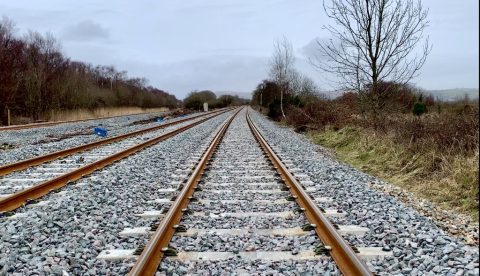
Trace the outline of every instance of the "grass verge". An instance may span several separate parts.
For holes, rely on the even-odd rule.
[[[391,183],[399,186],[413,193],[420,198],[426,199],[437,204],[445,210],[451,210],[468,215],[477,222],[479,218],[478,199],[479,192],[478,181],[479,152],[478,147],[473,155],[451,154],[446,156],[439,153],[434,149],[423,149],[419,152],[394,142],[393,136],[386,134],[379,134],[372,131],[357,127],[346,127],[339,130],[328,129],[324,131],[314,131],[309,133],[309,137],[316,143],[328,148],[334,149],[336,155],[339,160],[352,165],[358,169]]]

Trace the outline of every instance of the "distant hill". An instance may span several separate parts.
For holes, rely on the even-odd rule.
[[[445,101],[452,101],[457,99],[462,98],[466,95],[471,99],[478,99],[479,97],[479,89],[477,88],[455,88],[455,89],[433,90],[429,90],[425,91],[429,94],[430,94],[436,98],[438,98]]]
[[[240,98],[250,100],[252,98],[252,94],[251,93],[243,92],[224,91],[217,91],[214,93],[218,96],[216,97],[223,95],[230,95],[235,96],[235,95],[239,97]]]
[[[473,100],[479,98],[479,88],[453,88],[455,89],[432,90],[423,90],[428,94],[432,95],[434,98],[438,98],[443,101],[453,101],[462,98],[466,95]],[[327,97],[332,99],[341,95],[342,95],[343,91],[339,90],[334,91],[322,91],[321,93]]]

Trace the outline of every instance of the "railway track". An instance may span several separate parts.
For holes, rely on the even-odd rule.
[[[212,264],[219,267],[213,274],[230,273],[258,273],[256,266],[261,262],[268,262],[275,272],[282,272],[283,266],[299,266],[301,271],[318,274],[327,273],[351,275],[371,275],[369,269],[361,259],[390,255],[379,248],[357,248],[348,244],[341,236],[348,234],[360,234],[366,230],[360,227],[332,224],[328,218],[344,215],[338,210],[325,210],[320,207],[323,198],[311,198],[300,180],[301,172],[291,168],[290,160],[281,160],[262,136],[244,109],[230,118],[217,133],[208,147],[198,159],[191,171],[187,171],[185,180],[176,188],[174,183],[165,190],[174,190],[172,199],[158,200],[164,205],[161,210],[155,211],[160,218],[159,222],[150,226],[124,229],[121,234],[125,236],[152,235],[145,248],[133,250],[106,250],[100,253],[99,259],[137,258],[129,275],[153,275],[157,272],[203,273],[212,271]]]
[[[4,215],[12,215],[9,212],[27,203],[36,203],[36,199],[69,183],[128,156],[189,129],[219,115],[232,110],[228,109],[213,112],[179,120],[113,137],[79,146],[10,164],[0,167],[0,176],[4,176],[0,180],[0,211]],[[169,128],[180,124],[178,128],[165,132]],[[193,123],[186,123],[193,120]]]

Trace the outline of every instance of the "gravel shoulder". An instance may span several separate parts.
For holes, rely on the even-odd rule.
[[[324,207],[334,207],[342,210],[348,214],[343,219],[333,219],[336,223],[354,224],[367,227],[371,230],[363,237],[347,237],[348,241],[357,246],[380,246],[393,251],[393,257],[388,257],[381,261],[370,261],[369,266],[377,273],[387,275],[395,274],[410,275],[432,275],[436,274],[459,275],[479,275],[479,251],[477,247],[466,244],[467,239],[454,236],[438,227],[433,219],[422,215],[415,209],[405,205],[398,199],[389,195],[377,188],[372,188],[371,182],[386,188],[387,184],[374,177],[363,173],[345,164],[340,163],[318,146],[312,143],[303,135],[296,133],[290,128],[282,127],[269,120],[264,116],[255,111],[252,115],[253,119],[271,145],[280,153],[290,158],[296,166],[304,170],[314,183],[315,190],[314,195],[334,198],[333,202]]]

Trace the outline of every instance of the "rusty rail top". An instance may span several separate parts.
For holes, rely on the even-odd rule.
[[[164,128],[198,118],[203,116],[210,115],[227,112],[232,109],[224,109],[222,110],[218,110],[207,113],[194,116],[187,118],[182,119],[172,122],[165,123],[160,125],[144,129],[142,129],[124,134],[104,139],[90,143],[55,152],[32,158],[23,160],[5,165],[0,167],[0,176],[8,174],[18,170],[25,169],[29,167],[41,164],[58,158],[63,157],[86,150],[127,138],[138,135],[148,132],[153,131]]]
[[[330,253],[341,272],[345,275],[372,275],[365,263],[358,257],[350,246],[345,240],[337,231],[330,221],[326,217],[306,192],[302,186],[288,170],[281,160],[269,145],[251,119],[247,109],[247,122],[256,139],[267,154],[269,158],[275,166],[277,171],[281,176],[287,186],[298,204],[305,209],[304,213],[311,224],[315,224],[315,231],[323,243],[331,248]]]
[[[157,229],[149,241],[130,272],[129,275],[143,276],[150,275],[155,275],[164,254],[164,251],[168,249],[168,245],[175,232],[175,225],[179,223],[182,217],[182,213],[188,204],[196,186],[200,180],[206,167],[208,162],[215,151],[217,146],[221,141],[226,131],[233,120],[242,109],[241,107],[238,111],[229,118],[215,136],[209,146],[204,152],[195,169],[192,173],[181,191],[160,223]]]
[[[157,137],[152,138],[143,143],[135,145],[124,150],[96,161],[47,181],[37,184],[15,193],[7,197],[0,198],[0,212],[4,212],[13,210],[21,206],[30,200],[35,199],[47,194],[51,191],[62,187],[71,182],[79,179],[97,170],[113,163],[145,148],[167,139],[204,122],[223,113],[229,111],[223,111],[225,112],[218,113],[175,130],[163,134]]]

